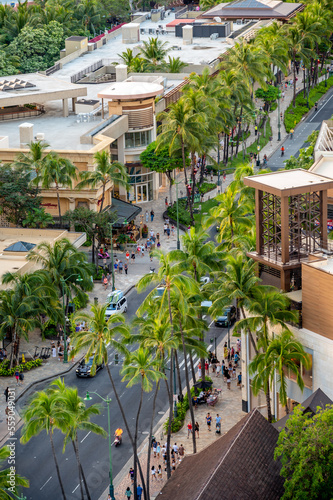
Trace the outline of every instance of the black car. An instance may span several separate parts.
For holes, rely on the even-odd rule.
[[[76,370],[76,373],[77,377],[92,377],[91,373],[91,369],[94,357],[93,356],[89,358],[88,362],[87,362],[83,359]],[[101,364],[96,366],[96,373],[103,368],[104,368],[104,363]]]
[[[215,326],[222,327],[227,327],[228,325],[228,313],[230,313],[230,322],[229,326],[233,325],[236,320],[236,310],[235,306],[230,306],[225,308],[221,316],[218,316],[215,321]]]

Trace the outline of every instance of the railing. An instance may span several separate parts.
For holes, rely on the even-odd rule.
[[[103,59],[99,60],[93,64],[85,68],[79,72],[71,76],[71,83],[75,83],[80,80],[81,80],[83,76],[85,76],[90,73],[95,71],[98,69],[111,63],[112,61],[108,59]]]
[[[175,15],[175,19],[177,19],[181,18],[182,15],[186,12],[187,12],[188,8],[187,6],[184,7],[178,10],[177,11]]]
[[[47,77],[48,76],[52,74],[61,69],[61,67],[60,63],[57,63],[51,67],[47,69],[46,69],[45,73]]]

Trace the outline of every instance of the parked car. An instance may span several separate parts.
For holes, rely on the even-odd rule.
[[[225,308],[221,316],[218,316],[215,320],[215,326],[222,327],[227,327],[228,325],[228,313],[230,313],[230,322],[229,326],[233,325],[235,323],[236,319],[236,310],[235,306],[230,306]]]
[[[88,377],[92,377],[91,372],[92,365],[94,357],[92,355],[87,362],[83,359],[78,366],[76,370],[76,376],[79,377],[83,377],[87,378]],[[101,364],[96,366],[96,373],[100,370],[104,368],[104,363]]]
[[[126,313],[127,311],[127,300],[122,291],[118,290],[115,291],[108,294],[108,306],[104,315],[108,318],[112,315],[118,313]]]

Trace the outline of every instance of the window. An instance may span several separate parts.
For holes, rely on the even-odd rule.
[[[151,143],[151,130],[147,130],[145,131],[133,132],[129,132],[125,133],[125,147],[126,149],[139,147],[146,146]]]
[[[308,354],[310,361],[310,365],[308,369],[305,368],[303,364],[298,361],[295,360],[296,364],[300,367],[298,369],[301,374],[304,384],[304,386],[310,389],[312,389],[312,356],[309,352]],[[286,370],[286,374],[290,380],[292,380],[296,382],[296,374],[290,370]]]

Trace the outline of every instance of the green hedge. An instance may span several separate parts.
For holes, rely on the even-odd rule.
[[[35,360],[29,361],[25,363],[22,363],[17,366],[10,369],[9,366],[11,361],[7,360],[6,360],[0,364],[0,376],[4,376],[6,377],[13,376],[15,373],[17,369],[19,372],[28,371],[34,368],[42,365],[42,361],[41,359],[37,359]]]
[[[179,223],[183,224],[187,226],[191,225],[191,217],[189,212],[186,208],[186,204],[187,200],[183,199],[178,201],[179,211]],[[170,218],[176,221],[177,219],[177,205],[176,201],[173,205],[168,208],[167,213]]]
[[[177,410],[177,417],[174,418],[171,424],[171,432],[174,433],[178,432],[183,426],[185,421],[186,413],[189,408],[187,393],[184,396],[183,403],[179,402],[176,404]],[[164,432],[166,433],[168,432],[169,418],[168,418],[164,424]],[[192,398],[195,394],[195,389],[196,388],[192,387],[190,393],[191,391],[191,396]],[[211,377],[206,377],[206,381],[212,381]]]
[[[284,124],[287,132],[289,133],[291,129],[294,129],[296,125],[300,122],[302,118],[309,110],[307,106],[307,98],[303,96],[303,91],[298,94],[296,98],[296,107],[294,108],[292,102],[288,107],[284,115]],[[327,87],[325,87],[325,81],[321,82],[309,91],[309,108],[311,109],[314,105],[333,85],[333,76],[327,79]]]
[[[216,188],[216,184],[213,183],[203,182],[198,189],[201,194],[204,194]]]

